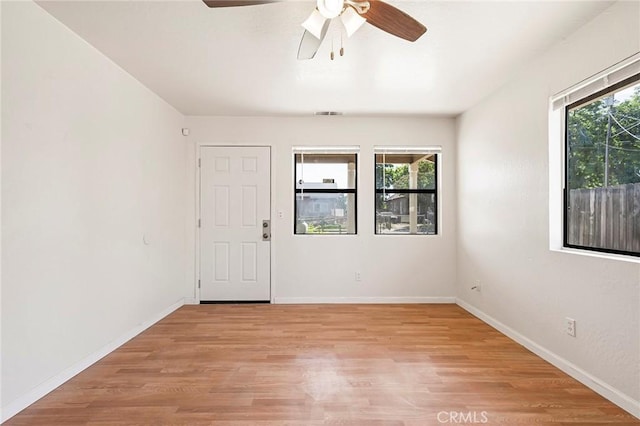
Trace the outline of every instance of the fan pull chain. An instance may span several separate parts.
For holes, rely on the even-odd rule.
[[[344,45],[344,33],[342,29],[340,32],[340,47],[339,52],[338,50],[340,56],[343,57],[345,52]],[[335,58],[335,52],[334,48],[335,34],[331,36],[331,46],[330,59],[333,61]]]
[[[332,37],[331,46],[330,58],[333,62],[334,58],[334,44],[333,35]]]
[[[342,32],[341,34],[340,41],[340,45],[339,54],[341,57],[344,56],[343,37]],[[333,61],[335,57],[334,46],[334,40],[332,36],[330,59]]]

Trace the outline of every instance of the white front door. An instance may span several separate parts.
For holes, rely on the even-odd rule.
[[[200,221],[200,301],[270,301],[270,180],[270,147],[201,147]]]

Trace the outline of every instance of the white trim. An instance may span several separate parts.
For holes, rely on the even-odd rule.
[[[276,173],[277,173],[276,161],[277,155],[277,149],[275,145],[269,145],[270,186],[269,190],[271,230],[272,237],[270,243],[270,274],[269,278],[270,282],[270,303],[274,303],[274,299],[276,291],[276,249],[279,232],[279,226],[282,222],[279,217],[276,206],[276,202],[275,191],[277,179]],[[275,234],[276,238],[272,238]]]
[[[292,146],[292,152],[296,154],[300,153],[309,153],[322,154],[326,153],[331,154],[338,154],[347,153],[345,154],[360,153],[360,146],[328,145],[321,146],[317,145],[309,145],[307,146]]]
[[[413,153],[418,154],[438,154],[442,152],[442,147],[434,145],[427,145],[423,146],[373,146],[374,154],[409,154]]]
[[[195,217],[193,217],[192,229],[194,233],[194,271],[193,282],[195,299],[198,304],[200,300],[200,288],[199,284],[200,280],[200,250],[201,248],[199,220],[201,220],[201,169],[202,145],[196,142],[194,147],[195,151],[194,173],[195,185],[195,191],[194,195],[195,205]]]
[[[552,109],[560,109],[579,100],[589,96],[595,93],[608,88],[636,74],[640,69],[640,51],[610,67],[556,94],[551,97]]]
[[[274,297],[274,303],[279,304],[456,304],[456,297]]]
[[[640,418],[640,401],[637,401],[572,363],[531,340],[472,305],[461,299],[457,298],[456,304],[500,332],[523,346],[527,349],[572,377],[602,396],[636,417]]]
[[[564,192],[565,156],[563,143],[564,133],[564,129],[563,110],[553,110],[552,101],[550,101],[549,108],[548,128],[549,148],[548,158],[549,164],[549,197],[548,201],[549,211],[549,248],[552,250],[561,248],[563,244],[564,210],[563,201]]]
[[[0,422],[4,422],[40,399],[92,365],[162,319],[181,307],[185,304],[185,299],[181,299],[156,315],[134,327],[103,347],[39,385],[24,395],[13,401],[3,408],[0,414]]]
[[[640,257],[610,253],[596,251],[590,250],[584,250],[575,248],[561,247],[551,247],[551,251],[573,255],[578,255],[594,257],[607,260],[614,260],[632,263],[640,264]]]

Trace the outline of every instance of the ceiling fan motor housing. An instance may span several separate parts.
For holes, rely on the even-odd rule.
[[[318,11],[322,14],[322,16],[328,19],[332,19],[340,15],[344,8],[344,0],[317,0],[317,7]]]

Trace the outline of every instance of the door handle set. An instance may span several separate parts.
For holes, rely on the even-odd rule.
[[[270,241],[271,239],[271,227],[270,220],[263,220],[262,225],[263,230],[262,239],[264,241]]]

